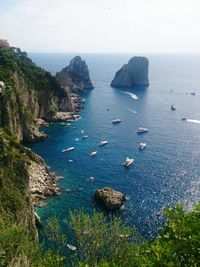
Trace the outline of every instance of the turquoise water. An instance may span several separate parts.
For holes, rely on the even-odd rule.
[[[43,157],[52,171],[64,177],[58,183],[62,190],[61,196],[49,198],[47,207],[36,208],[43,222],[52,216],[58,216],[61,221],[69,216],[69,210],[83,209],[90,213],[93,209],[102,210],[93,200],[93,195],[96,188],[110,186],[123,192],[128,196],[128,200],[120,211],[115,213],[130,225],[135,225],[139,233],[145,237],[155,236],[163,223],[155,217],[157,213],[165,205],[173,205],[178,202],[183,203],[186,208],[190,208],[193,204],[198,203],[200,196],[200,123],[200,85],[200,55],[147,55],[150,62],[150,84],[149,88],[113,89],[109,85],[117,69],[127,62],[131,55],[104,55],[86,54],[82,56],[88,64],[95,89],[83,94],[86,100],[85,109],[81,111],[82,119],[72,123],[72,127],[66,128],[58,122],[45,129],[49,136],[46,141],[30,145],[32,149]],[[31,58],[39,65],[50,71],[54,74],[68,64],[73,55],[65,54],[30,54]],[[122,164],[127,155],[135,159],[135,163],[128,171]],[[149,132],[138,136],[134,131],[140,126],[149,128]],[[74,146],[75,150],[69,153],[61,153],[61,150],[69,146]],[[139,142],[147,142],[147,148],[142,151],[138,151]],[[99,140],[108,140],[109,144],[103,147],[98,147]],[[116,118],[120,118],[123,123],[113,126],[111,121]],[[90,137],[84,140],[81,139],[81,129]],[[89,157],[89,152],[98,150],[98,154],[93,158]],[[94,176],[95,180],[91,182],[87,181],[89,176]],[[171,104],[175,104],[176,112],[170,109]],[[182,121],[181,117],[186,117],[193,121]],[[197,92],[196,96],[189,95],[192,92]],[[135,94],[139,99],[134,99]],[[69,159],[74,159],[70,164]],[[78,142],[74,140],[80,138]]]

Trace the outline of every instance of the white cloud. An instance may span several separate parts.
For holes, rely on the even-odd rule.
[[[0,36],[5,37],[14,45],[21,47],[25,50],[29,51],[54,52],[200,52],[200,0],[101,0],[23,0],[17,2],[7,11],[2,13],[0,17]]]

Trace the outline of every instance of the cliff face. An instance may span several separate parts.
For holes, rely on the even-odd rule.
[[[20,226],[21,225],[26,227],[26,230],[30,237],[30,239],[35,239],[37,235],[34,219],[33,209],[30,196],[29,187],[29,178],[28,169],[27,169],[30,164],[30,156],[32,152],[28,151],[21,145],[12,137],[1,128],[0,129],[0,191],[0,218],[4,220],[8,217],[9,219],[9,223]]]
[[[73,111],[73,106],[69,97],[66,91],[62,89],[54,77],[49,73],[38,67],[27,57],[26,53],[20,51],[20,49],[12,48],[4,48],[0,47],[0,126],[6,126],[13,135],[17,136],[20,141],[33,141],[46,137],[38,131],[36,124],[36,118],[43,118],[50,121],[58,111]]]
[[[116,72],[115,76],[111,83],[111,86],[116,87],[125,87],[144,86],[148,86],[149,84],[148,71],[149,63],[147,58],[143,57],[133,57],[129,60],[128,64],[125,64],[120,70]]]
[[[90,79],[88,67],[85,61],[82,60],[80,56],[75,56],[71,61],[69,65],[70,66],[65,67],[62,71],[57,73],[56,76],[62,87],[66,90],[70,92],[75,92],[75,93],[89,89],[93,89],[94,88]]]

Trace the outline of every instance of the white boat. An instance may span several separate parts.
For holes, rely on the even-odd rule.
[[[176,110],[176,109],[172,103],[171,108],[171,110]]]
[[[67,160],[71,163],[74,161],[71,159]]]
[[[67,123],[67,126],[71,126],[71,123]]]
[[[105,141],[100,141],[99,146],[103,146],[109,143],[108,142],[107,140],[103,140]]]
[[[142,150],[146,147],[147,144],[145,143],[140,143],[139,145],[139,149]]]
[[[63,150],[61,151],[64,152],[69,152],[75,149],[74,147],[69,147]]]
[[[75,141],[79,141],[79,138],[76,138]]]
[[[134,161],[134,159],[130,159],[129,157],[126,157],[126,159],[123,164],[125,167],[129,167]]]
[[[146,128],[140,127],[136,130],[136,134],[137,132],[138,134],[148,132],[148,129]]]
[[[86,139],[90,136],[86,135],[85,135],[81,138],[84,139]]]
[[[88,179],[88,181],[92,181],[90,182],[94,181],[95,177],[94,176],[90,176]]]
[[[90,157],[92,157],[96,156],[97,152],[98,151],[94,151],[90,153]]]
[[[81,130],[81,134],[84,134],[84,130]]]
[[[119,118],[117,119],[112,120],[112,123],[115,124],[121,123],[121,120]]]

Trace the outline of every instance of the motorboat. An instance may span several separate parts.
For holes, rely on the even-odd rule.
[[[104,141],[100,141],[99,146],[103,146],[109,143],[108,142],[107,140],[102,140]]]
[[[97,152],[98,151],[94,151],[90,153],[90,157],[92,157],[96,156]]]
[[[84,134],[84,130],[81,130],[81,134]]]
[[[74,161],[71,159],[67,160],[71,163]]]
[[[79,141],[79,138],[76,138],[75,141]]]
[[[86,139],[90,136],[86,135],[85,135],[81,138],[84,139]]]
[[[140,127],[136,130],[136,134],[137,132],[138,134],[148,132],[148,129],[146,128]]]
[[[112,123],[115,124],[121,123],[121,120],[119,118],[117,119],[112,120]]]
[[[171,110],[174,110],[172,111],[176,110],[176,109],[172,103],[171,108]]]
[[[123,164],[125,167],[129,167],[134,161],[134,159],[130,159],[129,157],[126,157],[126,159]]]
[[[184,121],[188,119],[185,117],[180,118]]]
[[[74,147],[69,147],[63,150],[61,151],[64,152],[69,152],[75,149]]]
[[[95,177],[94,176],[90,176],[88,179],[88,181],[92,181],[90,182],[94,181]]]
[[[140,143],[139,146],[139,150],[143,150],[146,146],[148,144],[144,143]]]
[[[189,93],[194,96],[197,94],[194,92]]]

